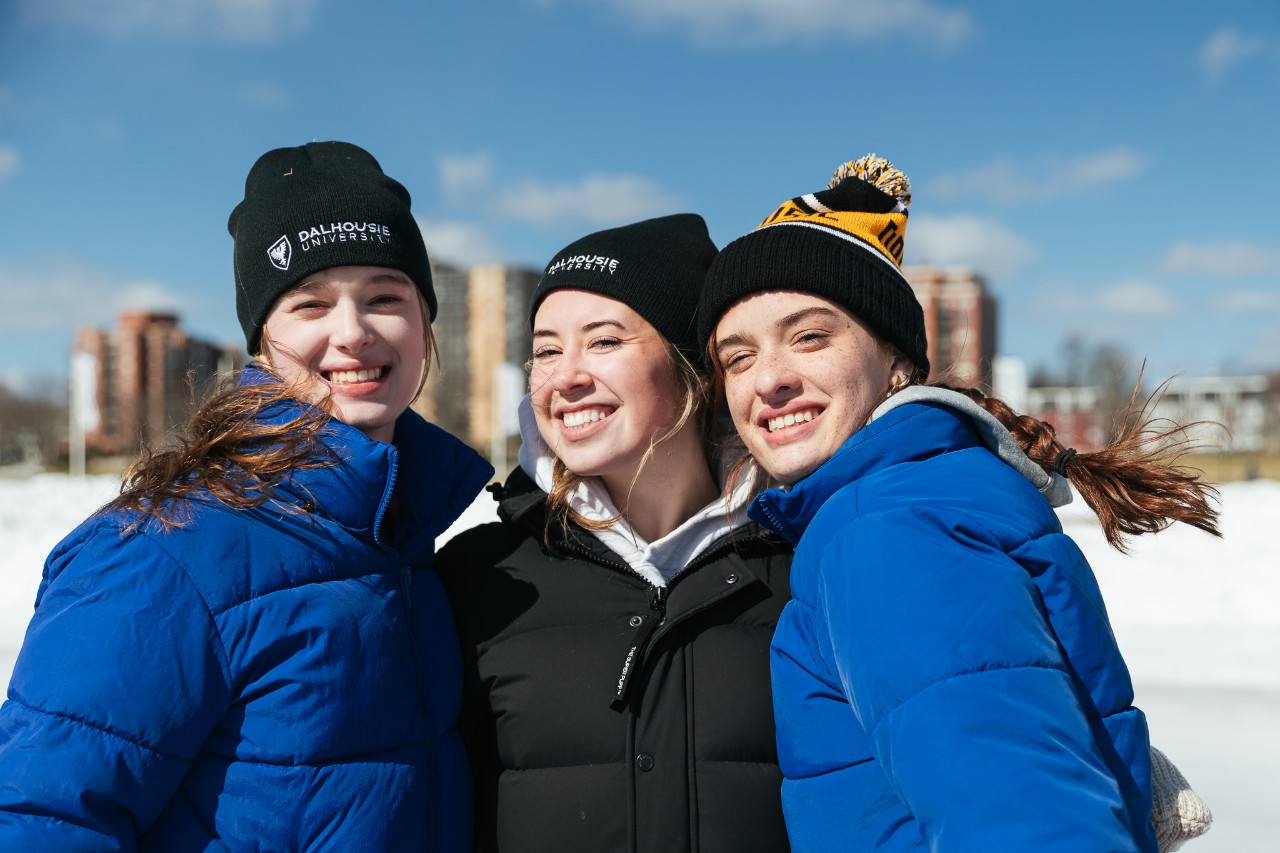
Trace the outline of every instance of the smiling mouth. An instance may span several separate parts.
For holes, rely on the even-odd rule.
[[[384,377],[389,370],[387,366],[382,367],[356,370],[323,371],[322,375],[327,382],[334,384],[356,384],[374,381]]]
[[[564,427],[568,429],[581,428],[604,419],[611,415],[611,410],[594,408],[562,413],[561,417]]]
[[[822,411],[818,409],[808,409],[799,412],[789,413],[785,415],[768,419],[765,424],[767,431],[771,433],[800,424],[810,422]]]

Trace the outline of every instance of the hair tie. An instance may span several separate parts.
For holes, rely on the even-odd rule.
[[[1055,459],[1052,468],[1053,472],[1067,477],[1066,466],[1077,454],[1077,451],[1073,448],[1068,448],[1061,451]]]

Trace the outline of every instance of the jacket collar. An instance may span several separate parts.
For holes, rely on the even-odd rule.
[[[321,468],[296,470],[275,489],[277,498],[302,505],[329,518],[362,538],[412,551],[431,547],[434,540],[463,512],[493,474],[493,468],[471,448],[409,409],[396,420],[392,444],[370,439],[362,431],[331,418],[321,431],[321,442],[340,464]],[[281,401],[265,409],[260,417],[264,423],[283,424],[296,417],[306,408],[301,402]],[[396,543],[382,542],[381,527],[398,480],[401,484],[398,494]],[[279,381],[251,365],[241,373],[240,384]]]
[[[813,517],[836,491],[870,474],[898,465],[969,447],[983,446],[1026,477],[1055,507],[1071,501],[1070,485],[1059,475],[1050,475],[1028,458],[1001,423],[962,393],[917,385],[892,396],[874,411],[867,425],[853,434],[828,461],[789,490],[774,487],[759,494],[749,509],[752,518],[773,529],[796,546]],[[896,428],[910,423],[909,435]]]
[[[634,572],[655,586],[666,586],[679,572],[699,555],[709,550],[732,531],[740,529],[750,523],[746,512],[751,496],[752,482],[746,477],[730,496],[720,495],[659,540],[648,542],[641,538],[618,511],[603,483],[596,476],[582,479],[568,499],[573,509],[587,519],[613,521],[607,528],[591,531],[588,538],[602,544]],[[539,433],[529,396],[525,395],[518,408],[522,440],[518,468],[524,475],[523,479],[544,498],[553,486],[553,474],[556,458]],[[545,510],[537,519],[545,525]],[[529,512],[526,498],[524,512]]]

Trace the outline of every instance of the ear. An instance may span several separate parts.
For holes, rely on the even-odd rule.
[[[906,357],[895,352],[890,367],[890,387],[896,389],[900,389],[906,386],[915,374],[916,370],[914,363]]]

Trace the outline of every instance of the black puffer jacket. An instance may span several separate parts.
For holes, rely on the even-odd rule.
[[[500,522],[477,527],[454,538],[437,555],[437,567],[450,590],[461,635],[466,677],[461,729],[472,759],[477,798],[477,850],[509,853],[615,851],[619,853],[773,853],[789,850],[781,810],[769,672],[769,644],[779,615],[789,596],[790,549],[752,523],[715,543],[663,588],[652,587],[586,531],[554,543],[560,557],[543,549],[544,493],[517,467],[500,494]]]

